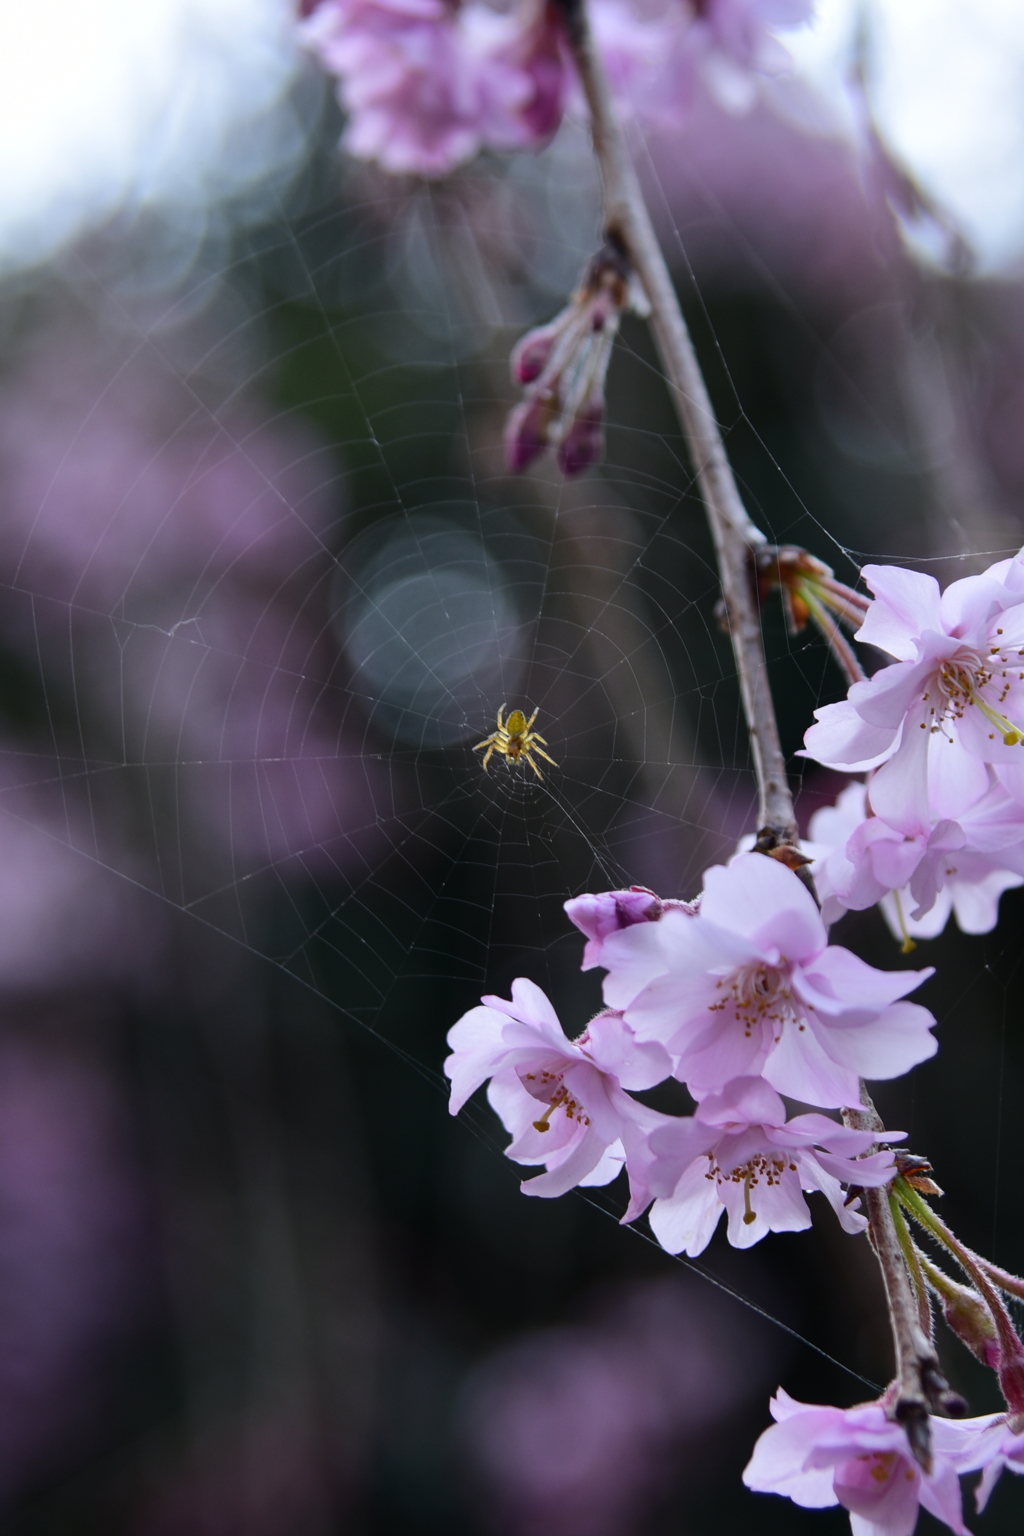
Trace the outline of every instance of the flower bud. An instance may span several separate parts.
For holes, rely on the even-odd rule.
[[[946,1277],[943,1282],[941,1296],[943,1316],[948,1326],[983,1364],[992,1369],[998,1369],[1000,1357],[997,1331],[989,1309],[977,1292]]]
[[[513,349],[510,359],[510,369],[513,381],[525,387],[538,378],[548,363],[557,335],[554,325],[547,325],[526,333]]]
[[[604,385],[613,345],[622,313],[628,308],[645,314],[647,303],[621,250],[609,243],[593,258],[572,301],[554,320],[527,333],[513,350],[510,361],[513,380],[525,388],[525,399],[511,413],[505,431],[506,460],[513,473],[525,468],[548,446],[554,447],[562,474],[575,477],[603,455]]]
[[[603,399],[596,397],[589,402],[588,407],[575,418],[557,450],[557,462],[564,475],[572,477],[580,473],[603,456],[604,444],[603,422],[604,418]]]
[[[554,414],[552,403],[546,396],[536,399],[526,399],[513,409],[508,418],[505,430],[505,449],[508,466],[515,474],[528,467],[548,446],[550,429]]]

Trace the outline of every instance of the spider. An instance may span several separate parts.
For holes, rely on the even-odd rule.
[[[503,755],[509,763],[524,758],[541,781],[543,776],[531,754],[531,749],[554,766],[558,766],[538,744],[548,745],[543,737],[531,730],[539,710],[535,709],[528,721],[523,711],[516,709],[510,713],[507,722],[503,721],[504,710],[507,706],[503,704],[497,714],[497,729],[492,735],[476,745],[473,750],[487,749],[483,761],[485,772],[492,754],[497,752]]]

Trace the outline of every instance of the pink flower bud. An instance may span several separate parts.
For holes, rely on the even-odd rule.
[[[550,359],[557,333],[556,327],[549,324],[526,333],[511,352],[510,367],[513,382],[524,386],[530,384],[540,376]]]
[[[581,473],[592,464],[599,461],[603,455],[604,447],[603,421],[604,417],[603,401],[598,397],[592,397],[586,408],[575,418],[557,451],[557,462],[564,475],[572,477]]]
[[[550,429],[554,416],[551,400],[544,397],[525,400],[513,409],[508,418],[505,431],[505,449],[506,461],[511,472],[518,473],[528,467],[548,446]]]
[[[946,1277],[943,1281],[941,1298],[943,1315],[948,1326],[983,1364],[992,1369],[997,1369],[1000,1357],[996,1328],[988,1308],[976,1292]]]

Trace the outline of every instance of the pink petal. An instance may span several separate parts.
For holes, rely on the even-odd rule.
[[[876,597],[857,636],[858,640],[875,645],[902,660],[912,659],[916,653],[914,642],[923,629],[939,629],[941,608],[938,582],[929,575],[896,566],[867,565],[861,571],[862,578]]]
[[[449,1030],[447,1040],[453,1051],[444,1064],[445,1073],[451,1080],[450,1114],[457,1114],[472,1094],[492,1073],[507,1053],[502,1036],[505,1018],[484,1005],[470,1010]]]
[[[770,1126],[782,1126],[785,1120],[785,1107],[780,1097],[762,1077],[738,1077],[725,1084],[719,1092],[710,1094],[703,1098],[697,1108],[696,1117],[698,1121],[709,1126],[723,1126],[732,1122]]]
[[[792,979],[794,990],[813,1010],[831,1016],[886,1007],[920,985],[934,974],[933,966],[917,971],[903,969],[884,971],[872,966],[841,946],[830,946],[807,967],[795,970]]]
[[[587,1051],[598,1067],[614,1076],[624,1088],[641,1091],[662,1082],[671,1075],[672,1066],[670,1058],[662,1045],[655,1041],[638,1042],[633,1031],[619,1015],[598,1015],[588,1026],[587,1033],[589,1040]]]
[[[816,1433],[826,1424],[843,1417],[841,1410],[797,1404],[791,1398],[783,1405],[781,1392],[772,1407],[773,1413],[778,1412],[778,1421],[761,1435],[743,1475],[743,1483],[754,1491],[781,1494],[804,1508],[825,1508],[839,1503],[834,1489],[832,1468],[808,1468],[806,1464],[808,1448],[813,1444]]]
[[[884,761],[896,744],[896,727],[879,728],[866,722],[850,702],[845,700],[838,703],[820,707],[814,711],[816,723],[805,732],[804,747],[797,755],[809,757],[826,766],[856,771],[873,768]]]
[[[931,1033],[936,1021],[926,1009],[908,1002],[897,1002],[873,1021],[854,1028],[821,1029],[822,1036],[827,1038],[827,1052],[839,1063],[851,1069],[854,1074],[870,1080],[888,1080],[900,1076],[936,1053],[937,1043]],[[806,1102],[816,1102],[810,1095],[795,1093]],[[856,1098],[837,1101],[854,1104]]]
[[[648,1217],[650,1225],[661,1246],[669,1253],[685,1252],[692,1257],[698,1256],[707,1247],[723,1212],[714,1181],[707,1178],[707,1162],[702,1158],[684,1172],[672,1196],[655,1202]]]
[[[711,922],[728,932],[742,936],[761,948],[770,943],[778,946],[792,961],[821,950],[827,941],[823,924],[812,896],[797,875],[775,859],[751,852],[737,855],[728,866],[712,866],[704,876],[704,892],[696,925]]]
[[[807,1103],[816,1103],[826,1108],[837,1108],[859,1102],[858,1072],[835,1062],[809,1028],[801,1032],[788,1024],[783,1030],[780,1042],[768,1057],[762,1074],[780,1093]]]

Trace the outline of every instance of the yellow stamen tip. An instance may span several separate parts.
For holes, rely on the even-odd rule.
[[[752,1223],[756,1220],[756,1213],[752,1210],[748,1210],[743,1217],[743,1223],[748,1225]]]
[[[916,949],[917,945],[915,941],[907,935],[903,939],[901,946],[901,952],[904,954],[910,954]]]
[[[1011,730],[1004,735],[1003,739],[1006,746],[1014,746],[1024,742],[1024,737],[1018,730]]]
[[[545,1120],[540,1120],[533,1122],[533,1127],[539,1132],[547,1132],[550,1128],[549,1123]]]

